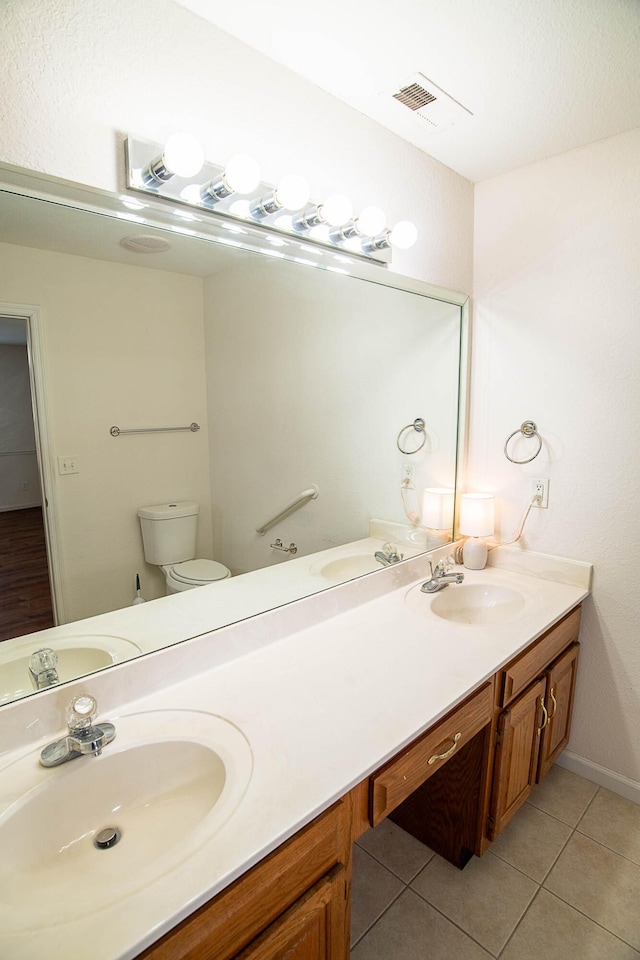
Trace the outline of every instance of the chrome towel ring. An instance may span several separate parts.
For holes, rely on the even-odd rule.
[[[400,430],[397,439],[397,446],[400,452],[406,455],[412,455],[420,451],[425,445],[427,437],[425,429],[425,421],[421,418],[416,418],[413,422],[407,425]],[[412,430],[422,434],[422,441],[415,449],[411,450],[404,449],[401,443],[401,439],[406,432]]]
[[[510,434],[505,442],[504,449],[505,455],[510,462],[517,464],[525,464],[531,462],[540,452],[542,445],[542,440],[538,432],[536,423],[532,421],[524,421],[519,429]],[[508,452],[508,445],[510,440],[520,432],[526,438],[536,437],[538,441],[538,446],[532,456],[527,459],[518,460],[511,457]]]

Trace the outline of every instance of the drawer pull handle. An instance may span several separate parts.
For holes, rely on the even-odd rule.
[[[460,731],[454,735],[453,739],[453,743],[451,747],[444,752],[439,754],[435,754],[429,758],[428,765],[432,765],[434,762],[448,758],[454,751],[462,735]]]
[[[543,712],[543,717],[544,717],[543,721],[541,725],[538,729],[538,735],[540,735],[542,731],[546,726],[549,720],[549,716],[544,702],[544,699],[541,695],[540,700],[540,705]]]
[[[557,707],[557,703],[553,687],[551,687],[550,692],[550,698],[552,702],[553,706],[553,712],[548,712],[548,722],[552,721],[556,713]]]

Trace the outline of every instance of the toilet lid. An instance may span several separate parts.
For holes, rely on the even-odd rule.
[[[230,571],[222,564],[216,561],[204,559],[195,559],[186,561],[176,564],[171,567],[170,576],[177,581],[184,583],[202,584],[215,581],[229,577]]]

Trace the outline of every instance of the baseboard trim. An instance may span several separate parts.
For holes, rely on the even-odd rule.
[[[640,783],[616,773],[607,768],[565,750],[557,760],[559,765],[635,803],[640,804]]]
[[[0,512],[11,512],[23,509],[29,509],[41,506],[41,501],[37,501],[32,503],[19,503],[17,504],[0,506]]]

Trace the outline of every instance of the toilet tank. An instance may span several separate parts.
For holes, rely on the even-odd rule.
[[[145,558],[148,563],[156,565],[165,565],[195,558],[196,552],[196,539],[199,504],[192,501],[177,501],[163,504],[140,507],[138,511],[142,533]]]

